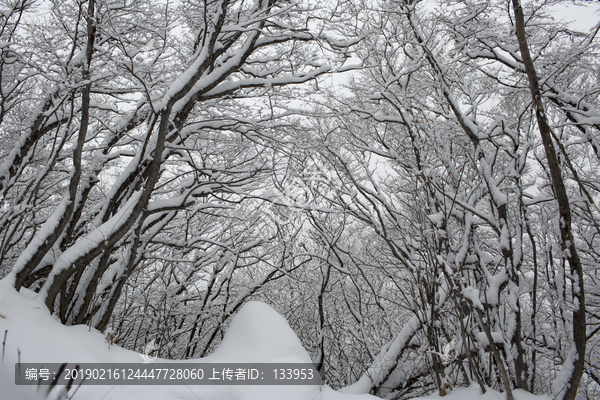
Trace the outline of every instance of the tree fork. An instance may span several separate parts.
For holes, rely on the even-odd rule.
[[[494,341],[493,337],[491,333],[490,324],[490,320],[488,317],[484,323],[484,312],[480,309],[474,306],[473,308],[477,311],[479,318],[479,322],[484,331],[484,332],[492,350],[494,358],[501,375],[502,380],[506,390],[507,400],[514,400],[514,398],[509,378],[500,353]]]

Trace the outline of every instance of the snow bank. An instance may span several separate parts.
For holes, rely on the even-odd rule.
[[[62,326],[36,298],[36,294],[24,288],[19,294],[12,288],[7,280],[0,280],[0,344],[7,330],[4,360],[0,365],[0,397],[4,400],[43,400],[47,387],[36,388],[14,385],[14,366],[19,356],[22,362],[138,363],[142,361],[140,354],[113,345],[109,348],[102,334],[85,326]],[[292,363],[311,362],[310,357],[285,319],[269,306],[259,302],[246,303],[232,321],[219,348],[207,357],[185,362],[249,362]],[[81,386],[72,400],[168,400],[172,399],[187,400],[373,400],[379,399],[366,394],[353,394],[337,392],[326,386],[246,386],[242,385],[220,386]],[[489,390],[483,397],[478,386],[452,390],[443,400],[496,400],[505,398],[504,394]],[[549,400],[548,396],[534,396],[522,391],[514,390],[515,400]],[[435,395],[420,399],[425,400],[441,399]],[[175,362],[159,359],[155,362]]]
[[[139,354],[114,345],[109,348],[102,333],[84,326],[64,326],[49,314],[44,304],[36,300],[36,294],[26,289],[17,294],[6,279],[0,282],[0,344],[7,330],[4,361],[0,365],[0,397],[4,400],[42,400],[47,387],[41,387],[38,394],[36,388],[14,385],[14,366],[20,356],[21,362],[57,362],[93,363],[100,362],[123,363],[140,363],[142,359]],[[232,321],[219,348],[208,357],[185,362],[247,362],[294,363],[311,362],[310,357],[285,319],[266,304],[257,302],[246,303]],[[368,395],[358,396],[344,395],[324,386],[248,386],[242,385],[220,386],[81,386],[72,400],[165,400],[170,399],[195,400],[373,400],[377,398]],[[159,359],[155,362],[175,362]]]
[[[254,301],[246,303],[232,321],[220,346],[209,356],[203,359],[207,361],[232,362],[278,362],[301,363],[312,363],[311,359],[298,338],[285,319],[272,308],[264,303]]]

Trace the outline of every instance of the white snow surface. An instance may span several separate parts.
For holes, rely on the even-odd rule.
[[[220,345],[212,354],[203,359],[207,361],[226,362],[267,362],[312,363],[311,358],[285,319],[268,305],[261,302],[252,301],[245,304],[241,310],[235,317],[228,328],[227,333]]]
[[[10,280],[4,278],[0,283],[0,345],[7,330],[4,361],[0,364],[0,399],[5,400],[42,400],[47,388],[42,386],[38,394],[36,388],[14,385],[14,366],[17,361],[19,351],[21,362],[49,363],[54,362],[92,363],[97,362],[124,363],[142,363],[139,353],[127,350],[115,345],[109,347],[103,334],[86,326],[65,326],[50,315],[43,303],[37,301],[35,293],[23,288],[19,294],[10,285]],[[247,362],[294,363],[311,362],[310,357],[285,319],[269,306],[259,302],[247,302],[233,319],[220,346],[210,355],[201,359],[173,361],[158,359],[154,362],[219,362],[224,363]],[[242,385],[220,386],[174,386],[90,386],[79,387],[72,400],[168,400],[172,399],[189,400],[314,400],[373,400],[377,398],[369,395],[348,395],[339,393],[326,386],[254,386]]]
[[[43,385],[38,392],[35,387],[14,385],[14,367],[20,351],[20,362],[87,363],[101,362],[120,363],[138,363],[142,360],[139,353],[113,345],[109,348],[103,334],[86,326],[65,326],[51,316],[43,304],[36,299],[36,294],[26,289],[18,293],[11,287],[9,278],[0,281],[0,344],[7,332],[4,358],[0,365],[0,399],[5,400],[42,400],[48,387]],[[233,319],[219,347],[210,355],[201,359],[172,361],[159,359],[155,362],[275,362],[288,363],[311,362],[310,357],[285,319],[269,306],[260,302],[247,302]],[[374,400],[379,398],[366,394],[351,394],[333,390],[327,386],[246,386],[242,385],[220,386],[81,386],[72,400],[199,400]],[[453,389],[444,399],[449,400],[494,400],[506,398],[503,394],[489,390],[483,396],[478,386]],[[516,390],[515,395],[516,400],[549,400],[549,397],[535,396]],[[57,392],[53,392],[47,400],[55,400]],[[438,394],[420,400],[439,399]]]

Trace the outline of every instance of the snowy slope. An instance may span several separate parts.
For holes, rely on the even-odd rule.
[[[24,289],[20,295],[4,281],[0,281],[0,341],[5,337],[3,332],[7,331],[4,359],[0,366],[0,399],[5,400],[42,400],[47,387],[42,387],[38,393],[35,388],[14,385],[14,365],[17,361],[19,352],[21,362],[74,362],[87,363],[100,362],[123,363],[141,363],[140,354],[115,346],[108,347],[102,334],[85,326],[63,326],[48,313],[44,305],[34,300],[36,294]],[[231,323],[219,348],[207,357],[187,362],[269,362],[286,363],[311,362],[310,357],[285,319],[266,304],[258,302],[249,302],[240,310]],[[81,386],[73,398],[77,400],[168,400],[172,399],[195,400],[374,400],[378,398],[364,394],[343,394],[325,386],[247,386],[240,385],[222,386]],[[444,400],[493,400],[504,399],[505,395],[489,390],[483,397],[477,385],[463,389],[455,389],[446,396]],[[547,400],[548,398],[515,391],[516,400]],[[441,399],[436,395],[421,400]],[[53,392],[51,398],[55,398],[57,393]],[[159,359],[155,362],[170,362]]]
[[[0,341],[7,330],[4,362],[0,367],[0,398],[4,400],[38,400],[42,398],[32,388],[14,385],[14,365],[17,361],[19,350],[21,362],[82,362],[141,363],[140,354],[115,346],[108,347],[102,334],[85,326],[63,326],[48,313],[44,305],[34,300],[35,293],[25,290],[20,294],[0,280]],[[310,357],[284,318],[264,303],[248,302],[234,318],[219,348],[201,361],[220,362],[269,362],[286,363],[311,362]],[[340,394],[325,386],[251,386],[243,385],[221,386],[120,386],[82,386],[78,390],[73,400],[119,400],[124,399],[165,400],[169,399],[202,400],[220,399],[241,400],[275,399],[298,400],[372,400],[376,398],[365,394],[358,396]],[[41,387],[41,393],[45,393],[46,387]],[[170,362],[159,359],[155,362]],[[195,363],[201,360],[188,360]]]

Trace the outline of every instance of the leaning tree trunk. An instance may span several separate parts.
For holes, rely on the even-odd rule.
[[[534,64],[529,51],[526,35],[523,11],[519,0],[512,0],[515,16],[516,34],[519,44],[521,54],[528,78],[539,129],[545,151],[554,191],[559,207],[561,246],[562,251],[569,263],[573,280],[572,293],[574,302],[573,319],[573,338],[575,349],[575,357],[567,357],[567,362],[573,362],[573,366],[563,399],[568,400],[575,400],[580,380],[584,370],[584,360],[586,344],[586,326],[583,270],[576,248],[571,228],[571,213],[569,201],[551,136],[552,132],[547,120]]]

